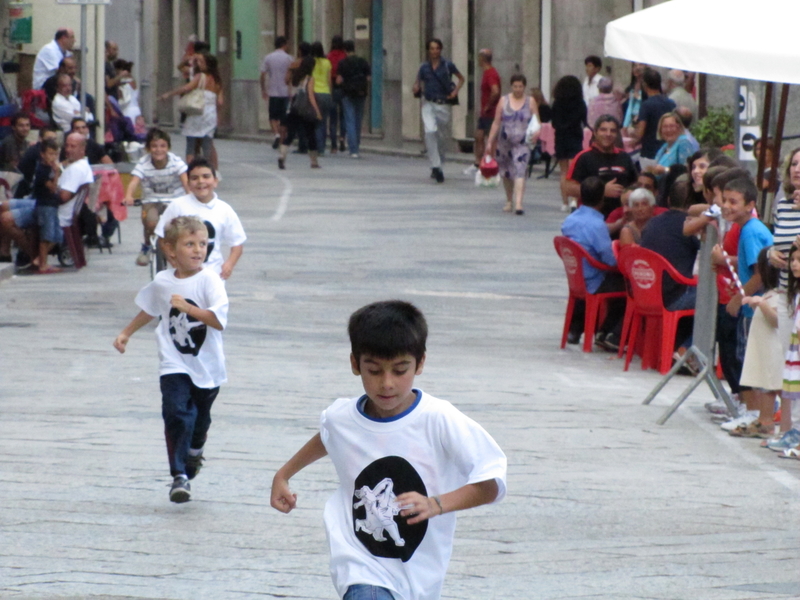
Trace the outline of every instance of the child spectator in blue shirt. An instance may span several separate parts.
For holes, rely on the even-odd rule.
[[[738,255],[734,260],[739,279],[747,296],[758,295],[763,287],[761,277],[755,269],[760,251],[764,248],[772,246],[774,238],[769,230],[754,214],[758,192],[754,182],[749,178],[740,178],[728,182],[723,189],[722,198],[722,214],[725,219],[740,226],[741,230],[738,247]],[[738,315],[737,346],[737,358],[743,362],[753,311],[752,306],[742,306],[743,295],[736,293],[729,302],[726,308],[729,314],[733,316]],[[740,385],[740,399],[748,409],[741,422],[733,426],[746,426],[758,419],[760,411],[757,397],[752,388]]]
[[[59,147],[55,139],[44,139],[40,144],[40,159],[35,169],[32,193],[36,203],[36,210],[39,235],[38,274],[50,274],[60,272],[60,268],[48,266],[47,262],[49,253],[54,245],[63,243],[63,233],[59,223],[58,210],[60,199],[57,182],[61,172],[61,167],[58,161],[59,155]]]

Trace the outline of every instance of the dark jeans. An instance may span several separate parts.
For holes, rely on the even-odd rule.
[[[210,409],[219,391],[219,387],[209,389],[197,388],[187,374],[169,374],[160,377],[160,386],[162,394],[162,415],[165,426],[165,435],[171,476],[186,474],[186,460],[190,448],[198,449],[204,446],[211,422]]]
[[[322,119],[316,122],[316,135],[317,149],[320,153],[324,153],[327,131],[328,121],[333,105],[331,94],[317,93],[315,95]]]
[[[624,298],[610,299],[607,303],[607,313],[602,325],[598,328],[597,332],[608,333],[614,333],[618,338],[621,334],[626,302]],[[598,288],[594,293],[604,293],[622,291],[626,289],[623,276],[619,273],[608,273]],[[584,331],[585,311],[585,302],[577,299],[570,326],[570,332],[580,334]]]
[[[290,114],[287,118],[287,136],[282,144],[291,145],[296,137],[299,137],[300,145],[301,150],[305,146],[306,150],[317,151],[316,125],[317,121],[306,121],[299,117]]]
[[[362,125],[366,97],[356,97],[344,96],[343,103],[345,127],[349,152],[356,155],[359,151]]]
[[[329,118],[329,137],[331,140],[333,148],[338,148],[338,139],[345,137],[346,132],[342,101],[343,99],[343,90],[339,87],[334,87],[332,91],[332,106]]]
[[[725,304],[718,304],[716,339],[719,350],[719,357],[723,374],[731,389],[731,393],[738,394],[740,390],[739,381],[742,369],[742,362],[737,355],[737,329],[738,319],[727,313]]]

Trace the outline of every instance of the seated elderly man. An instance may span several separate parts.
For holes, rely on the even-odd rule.
[[[57,71],[60,62],[63,58],[72,56],[71,51],[75,42],[75,36],[72,29],[65,28],[61,28],[56,31],[54,39],[50,42],[41,48],[36,57],[33,69],[33,79],[32,83],[34,89],[41,89],[47,79]]]
[[[612,248],[612,242],[601,212],[605,194],[605,183],[598,177],[587,177],[580,185],[581,206],[567,217],[562,226],[562,234],[582,246],[595,259],[610,266],[616,266],[616,260]],[[617,351],[619,347],[621,330],[625,307],[625,299],[615,299],[608,302],[607,315],[596,336],[595,343],[610,351]],[[603,272],[587,264],[582,264],[587,291],[591,294],[625,290],[624,280],[620,272]],[[583,331],[585,316],[585,303],[579,300],[575,305],[567,341],[571,344],[578,344]]]
[[[62,131],[66,132],[70,131],[72,120],[77,117],[81,117],[81,109],[80,102],[73,94],[72,78],[69,75],[63,74],[58,76],[56,88],[57,92],[53,99],[51,106],[52,117],[55,123]],[[87,122],[92,122],[95,118],[87,108],[85,118]]]

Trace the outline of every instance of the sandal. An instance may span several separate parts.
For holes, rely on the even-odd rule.
[[[63,270],[57,267],[49,266],[44,269],[37,269],[32,272],[34,274],[38,274],[43,275],[61,273]]]
[[[796,448],[787,449],[777,455],[780,458],[793,459],[800,460],[800,449]]]
[[[768,439],[774,435],[774,429],[771,427],[763,425],[758,421],[746,426],[740,426],[728,433],[732,436],[737,437]]]

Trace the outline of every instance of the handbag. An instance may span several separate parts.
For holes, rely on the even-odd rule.
[[[205,98],[204,94],[205,88],[205,75],[203,74],[197,87],[181,97],[178,103],[178,110],[188,116],[203,115],[205,107]]]
[[[308,80],[306,79],[301,87],[299,86],[291,100],[289,108],[289,114],[305,121],[317,121],[317,113],[310,100],[307,90]]]
[[[525,140],[526,144],[530,146],[534,146],[538,139],[541,129],[541,124],[539,121],[538,115],[534,113],[531,118],[528,124],[526,131]]]

